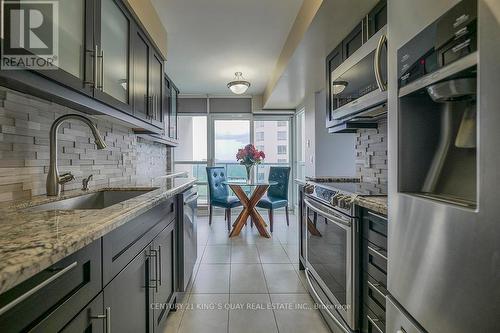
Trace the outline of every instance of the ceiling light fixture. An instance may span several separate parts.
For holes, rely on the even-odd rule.
[[[236,71],[234,80],[228,83],[227,86],[234,94],[240,95],[245,93],[250,86],[250,82],[246,81],[243,77],[241,72],[237,72]]]

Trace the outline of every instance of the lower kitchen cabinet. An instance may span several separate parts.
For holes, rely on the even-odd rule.
[[[155,328],[162,326],[175,299],[175,292],[177,283],[176,278],[176,270],[173,268],[177,267],[176,256],[176,223],[172,222],[153,240],[151,248],[157,252],[153,252],[157,257],[157,261],[156,272],[159,272],[155,277],[156,282],[153,294],[153,303],[150,307],[153,311],[153,324]]]
[[[162,332],[169,312],[176,299],[178,280],[177,224],[183,222],[177,220],[177,198],[173,197],[163,202],[73,254],[65,258],[17,286],[0,295],[0,333],[19,332],[58,332],[97,333],[106,332],[135,333]]]
[[[147,249],[140,252],[104,289],[104,308],[110,308],[110,321],[113,332],[129,332],[133,333],[138,332],[154,332],[149,324],[150,311],[151,290],[152,284],[150,278],[150,269],[152,256],[150,251]]]
[[[103,297],[101,293],[90,303],[59,332],[64,333],[108,333],[110,330],[104,327],[109,327],[109,311],[107,314],[103,307]],[[45,330],[42,332],[55,332],[52,330]]]

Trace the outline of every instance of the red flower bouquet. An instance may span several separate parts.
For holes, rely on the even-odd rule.
[[[257,150],[253,144],[248,144],[243,148],[238,150],[236,157],[237,161],[239,161],[241,165],[245,165],[247,173],[247,179],[250,180],[251,168],[255,165],[259,164],[263,161],[265,157],[265,152]]]

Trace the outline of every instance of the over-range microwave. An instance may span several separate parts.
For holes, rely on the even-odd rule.
[[[387,27],[385,26],[376,33],[331,73],[330,80],[331,88],[329,118],[327,124],[329,133],[344,133],[355,132],[360,128],[376,128],[378,120],[386,116],[387,110],[386,106],[387,96],[387,44],[386,35]]]

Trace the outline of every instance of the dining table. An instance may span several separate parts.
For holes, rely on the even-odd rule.
[[[260,235],[267,238],[271,237],[266,227],[267,225],[262,217],[256,208],[257,204],[267,191],[269,187],[279,183],[275,181],[229,180],[222,183],[229,186],[234,193],[242,203],[243,209],[236,220],[228,237],[234,237],[239,235],[244,225],[246,224],[249,217],[251,218]],[[247,191],[244,190],[248,188],[251,196],[247,195]]]

